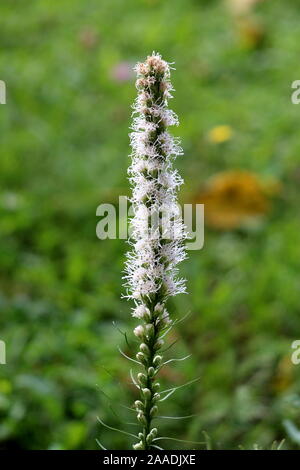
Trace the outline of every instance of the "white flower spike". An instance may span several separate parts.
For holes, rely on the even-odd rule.
[[[132,133],[130,135],[132,163],[128,171],[132,190],[131,200],[133,211],[131,222],[131,236],[129,242],[132,249],[127,256],[125,282],[129,298],[135,300],[135,307],[131,315],[144,323],[135,328],[134,333],[141,343],[139,351],[136,356],[144,370],[136,376],[140,389],[140,397],[137,418],[142,427],[141,439],[133,448],[149,450],[158,431],[151,428],[151,422],[157,411],[156,405],[159,385],[155,378],[162,364],[161,349],[164,343],[161,336],[173,324],[165,305],[168,298],[177,294],[186,292],[185,281],[177,277],[177,264],[186,258],[184,242],[187,237],[177,200],[177,192],[183,181],[172,165],[175,158],[183,153],[178,139],[174,138],[167,130],[168,126],[178,125],[178,119],[175,113],[168,108],[168,100],[172,97],[171,93],[173,89],[170,80],[170,64],[163,60],[159,54],[154,53],[143,63],[138,63],[135,68],[137,75],[136,84],[138,95],[134,105]]]

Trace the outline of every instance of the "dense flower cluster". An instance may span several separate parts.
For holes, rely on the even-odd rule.
[[[132,149],[132,163],[129,169],[130,180],[132,185],[132,203],[134,216],[131,221],[131,242],[133,249],[129,254],[126,269],[126,277],[129,296],[137,300],[141,300],[143,296],[152,296],[158,293],[165,299],[168,297],[185,291],[184,281],[177,278],[177,272],[176,265],[186,257],[183,242],[186,236],[182,222],[180,209],[177,202],[177,190],[183,181],[177,171],[172,168],[172,160],[183,153],[178,141],[167,130],[167,126],[178,125],[178,119],[175,113],[168,108],[168,100],[171,96],[172,86],[169,79],[170,75],[170,66],[158,54],[154,54],[144,62],[137,64],[136,70],[138,77],[136,84],[138,91],[138,96],[134,105],[134,112],[133,131],[130,136]]]
[[[132,251],[128,254],[125,279],[129,298],[134,299],[135,305],[132,315],[141,322],[133,331],[140,343],[136,359],[143,369],[135,378],[132,374],[133,383],[137,386],[140,392],[140,400],[136,400],[134,405],[137,413],[137,419],[143,429],[138,435],[139,440],[133,447],[137,450],[142,449],[159,448],[156,444],[157,428],[152,428],[151,423],[158,410],[160,384],[156,380],[157,374],[163,365],[161,351],[164,342],[163,337],[172,324],[165,306],[168,297],[185,291],[185,281],[177,277],[177,264],[185,258],[184,242],[186,235],[177,201],[177,190],[183,182],[177,171],[172,168],[172,162],[175,157],[182,154],[182,150],[177,139],[171,136],[166,127],[179,124],[174,112],[168,109],[168,99],[171,98],[170,67],[158,54],[153,54],[144,62],[136,65],[138,96],[134,105],[134,121],[131,135],[132,163],[129,169],[129,175],[132,188],[132,196],[131,200],[133,211],[131,226],[132,230],[130,240]]]

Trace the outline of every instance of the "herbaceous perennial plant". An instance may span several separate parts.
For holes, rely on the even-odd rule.
[[[167,107],[173,89],[170,80],[170,64],[163,60],[159,54],[154,53],[143,63],[138,63],[135,68],[137,75],[136,85],[138,93],[134,106],[133,132],[131,133],[132,161],[129,171],[130,180],[132,187],[132,199],[133,216],[131,220],[131,234],[129,242],[132,248],[127,257],[125,278],[128,298],[133,299],[135,304],[132,314],[141,323],[133,330],[140,343],[136,359],[142,369],[135,378],[132,373],[132,380],[139,390],[140,398],[134,405],[141,428],[138,439],[133,448],[137,450],[146,450],[157,447],[157,428],[152,426],[152,421],[158,411],[158,404],[162,400],[157,375],[163,365],[162,350],[165,336],[174,323],[170,318],[165,304],[169,297],[185,291],[185,281],[177,276],[177,264],[185,258],[184,241],[187,237],[177,201],[177,190],[183,182],[177,171],[172,168],[172,163],[176,156],[182,154],[182,150],[177,140],[167,130],[169,126],[178,125],[178,119],[175,113]]]

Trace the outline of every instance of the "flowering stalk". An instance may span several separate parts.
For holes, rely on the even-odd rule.
[[[136,67],[138,96],[134,104],[134,118],[131,136],[132,156],[132,163],[129,169],[130,180],[132,187],[132,204],[133,212],[130,243],[132,247],[126,263],[126,286],[128,290],[128,297],[134,299],[135,303],[132,315],[142,321],[133,331],[141,343],[136,358],[143,369],[133,380],[140,390],[140,399],[135,402],[138,420],[142,428],[139,434],[139,441],[132,447],[137,450],[147,450],[155,446],[157,431],[151,424],[158,410],[157,405],[160,399],[159,389],[160,385],[156,377],[163,364],[161,350],[164,343],[163,337],[172,324],[165,306],[168,297],[185,292],[185,280],[177,278],[177,264],[185,258],[184,240],[186,236],[177,201],[177,189],[183,182],[177,171],[172,168],[172,160],[182,152],[177,139],[171,136],[167,130],[168,126],[178,125],[178,119],[175,113],[168,108],[168,99],[171,98],[170,67],[158,54],[153,53],[144,63],[138,63]]]

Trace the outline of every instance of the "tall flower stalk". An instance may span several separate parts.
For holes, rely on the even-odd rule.
[[[141,426],[138,442],[132,447],[137,450],[146,450],[156,447],[157,428],[152,426],[152,421],[157,413],[160,399],[160,385],[157,379],[157,375],[163,365],[162,349],[164,342],[164,337],[173,323],[166,308],[166,302],[169,297],[185,291],[185,281],[177,277],[177,264],[185,258],[184,242],[186,235],[177,201],[177,190],[183,182],[177,171],[172,166],[173,160],[183,153],[178,141],[166,130],[169,126],[178,125],[178,119],[175,113],[168,108],[168,100],[172,97],[171,93],[173,89],[170,80],[170,64],[163,60],[159,54],[154,53],[143,63],[138,63],[135,68],[137,75],[136,85],[138,93],[134,106],[134,116],[131,136],[132,162],[128,172],[132,188],[132,199],[133,216],[131,220],[131,236],[129,242],[132,248],[127,258],[125,275],[128,297],[134,300],[135,304],[132,315],[141,322],[133,331],[140,343],[136,359],[143,370],[135,378],[132,374],[132,380],[139,389],[140,397],[134,404],[137,414],[137,419]]]

